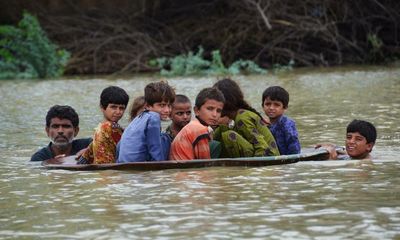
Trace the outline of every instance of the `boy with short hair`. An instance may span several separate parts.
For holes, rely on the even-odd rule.
[[[345,150],[346,150],[345,155],[342,154],[338,156],[337,151],[337,146],[333,144],[317,144],[316,148],[324,147],[329,151],[330,155],[329,159],[371,159],[370,153],[374,146],[377,136],[376,128],[373,124],[367,121],[359,120],[356,119],[348,124],[346,131]]]
[[[196,119],[194,119],[179,132],[173,141],[171,146],[170,157],[171,160],[181,160],[204,159],[211,159],[211,153],[209,143],[211,139],[212,128],[215,128],[218,124],[219,119],[224,105],[225,99],[221,91],[216,88],[205,88],[199,92],[196,98],[194,110]]]
[[[31,161],[42,161],[47,160],[53,158],[57,158],[64,157],[77,154],[81,151],[88,147],[88,146],[92,140],[91,138],[73,139],[78,135],[79,129],[79,117],[75,110],[71,107],[67,105],[54,105],[48,110],[46,117],[46,125],[45,129],[47,136],[52,140],[47,146],[39,150],[31,156]]]
[[[172,105],[171,111],[171,115],[170,117],[172,122],[167,128],[165,131],[171,138],[173,140],[183,127],[187,125],[191,120],[192,110],[191,112],[192,106],[190,100],[187,96],[179,94],[177,94],[174,102]]]
[[[269,127],[271,132],[275,139],[279,149],[280,154],[282,155],[297,154],[301,152],[301,148],[296,127],[295,122],[284,114],[284,113],[288,107],[289,99],[289,93],[283,88],[279,86],[273,86],[268,88],[263,92],[262,99],[262,106],[265,113],[269,118],[271,123]]]
[[[160,120],[167,120],[169,117],[171,109],[171,103],[174,102],[175,96],[174,89],[165,82],[161,81],[148,84],[145,88],[145,110],[131,122],[124,132],[121,139],[119,148],[118,163],[167,160],[168,156],[170,142],[163,137],[161,133],[161,124]]]
[[[102,164],[115,163],[116,159],[116,145],[120,140],[124,129],[117,122],[122,118],[129,100],[129,96],[122,88],[115,86],[110,86],[102,90],[100,97],[100,108],[104,117],[103,121],[97,127],[93,137],[93,141],[88,148],[79,159],[78,164]]]

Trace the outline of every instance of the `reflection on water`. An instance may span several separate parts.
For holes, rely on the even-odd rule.
[[[44,132],[44,117],[49,107],[54,104],[71,104],[80,114],[81,136],[89,136],[102,117],[98,108],[98,97],[102,89],[109,85],[117,85],[125,88],[132,98],[140,95],[145,85],[157,78],[136,77],[129,79],[114,79],[0,82],[0,100],[2,109],[0,135],[1,162],[0,167],[0,239],[30,238],[44,238],[103,239],[128,238],[151,239],[157,238],[204,239],[260,238],[283,239],[337,238],[346,239],[391,239],[400,237],[400,185],[398,156],[400,137],[399,113],[400,69],[355,69],[311,70],[302,70],[279,76],[237,76],[248,100],[261,111],[261,93],[267,86],[282,85],[290,92],[288,115],[296,120],[302,146],[309,146],[314,143],[324,141],[343,143],[346,124],[354,118],[367,119],[376,124],[379,138],[373,154],[377,160],[363,161],[302,162],[288,165],[253,168],[219,168],[146,172],[103,171],[99,172],[71,172],[59,170],[46,171],[36,164],[26,164],[30,156],[36,149],[47,144],[48,140]],[[193,99],[201,88],[210,86],[217,80],[213,78],[179,78],[167,80],[178,90]]]

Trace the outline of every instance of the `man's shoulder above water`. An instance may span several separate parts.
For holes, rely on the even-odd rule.
[[[43,161],[55,157],[52,151],[51,152],[51,147],[52,143],[50,142],[47,146],[42,148],[32,155],[30,162],[31,161]],[[92,138],[83,138],[79,139],[76,139],[72,141],[72,147],[70,155],[74,155],[81,150],[87,147],[92,142]]]

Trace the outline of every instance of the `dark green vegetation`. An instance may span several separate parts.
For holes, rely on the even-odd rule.
[[[50,42],[45,33],[42,29],[37,19],[33,16],[24,12],[22,20],[18,23],[18,27],[5,25],[0,27],[0,79],[23,79],[58,77],[62,75],[64,67],[69,57],[69,53],[64,50],[57,50],[57,46]]]
[[[65,71],[70,74],[103,73],[120,73],[158,71],[161,66],[168,75],[175,71],[193,72],[193,66],[200,66],[201,71],[205,68],[202,64],[212,63],[214,59],[214,50],[218,50],[222,65],[216,65],[227,71],[238,59],[251,60],[239,68],[249,68],[247,64],[254,63],[264,69],[272,69],[275,65],[284,69],[288,66],[327,66],[347,64],[360,64],[383,63],[400,59],[400,1],[372,0],[306,0],[302,1],[282,0],[239,0],[235,1],[221,0],[212,1],[206,0],[187,1],[183,0],[158,0],[136,1],[123,0],[113,1],[103,1],[87,0],[83,1],[41,0],[35,1],[15,0],[0,2],[0,23],[19,21],[22,9],[26,9],[38,16],[43,27],[51,39],[73,54]],[[199,45],[205,49],[201,56],[197,59]],[[182,58],[195,60],[199,62],[182,63]]]

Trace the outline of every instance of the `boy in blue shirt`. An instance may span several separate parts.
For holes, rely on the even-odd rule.
[[[160,161],[168,159],[169,149],[171,141],[167,134],[161,134],[161,124],[160,120],[168,120],[171,110],[171,103],[173,103],[175,98],[175,93],[172,87],[168,85],[168,83],[162,81],[160,82],[151,83],[146,86],[144,91],[145,105],[145,110],[131,122],[122,135],[119,145],[119,149],[117,163],[153,161]]]
[[[271,123],[270,129],[275,138],[277,144],[281,155],[296,154],[300,153],[301,148],[295,123],[293,120],[284,115],[284,113],[288,107],[289,99],[289,95],[287,91],[283,88],[279,86],[273,86],[268,88],[263,92],[262,99],[262,106],[265,113],[269,118]]]

